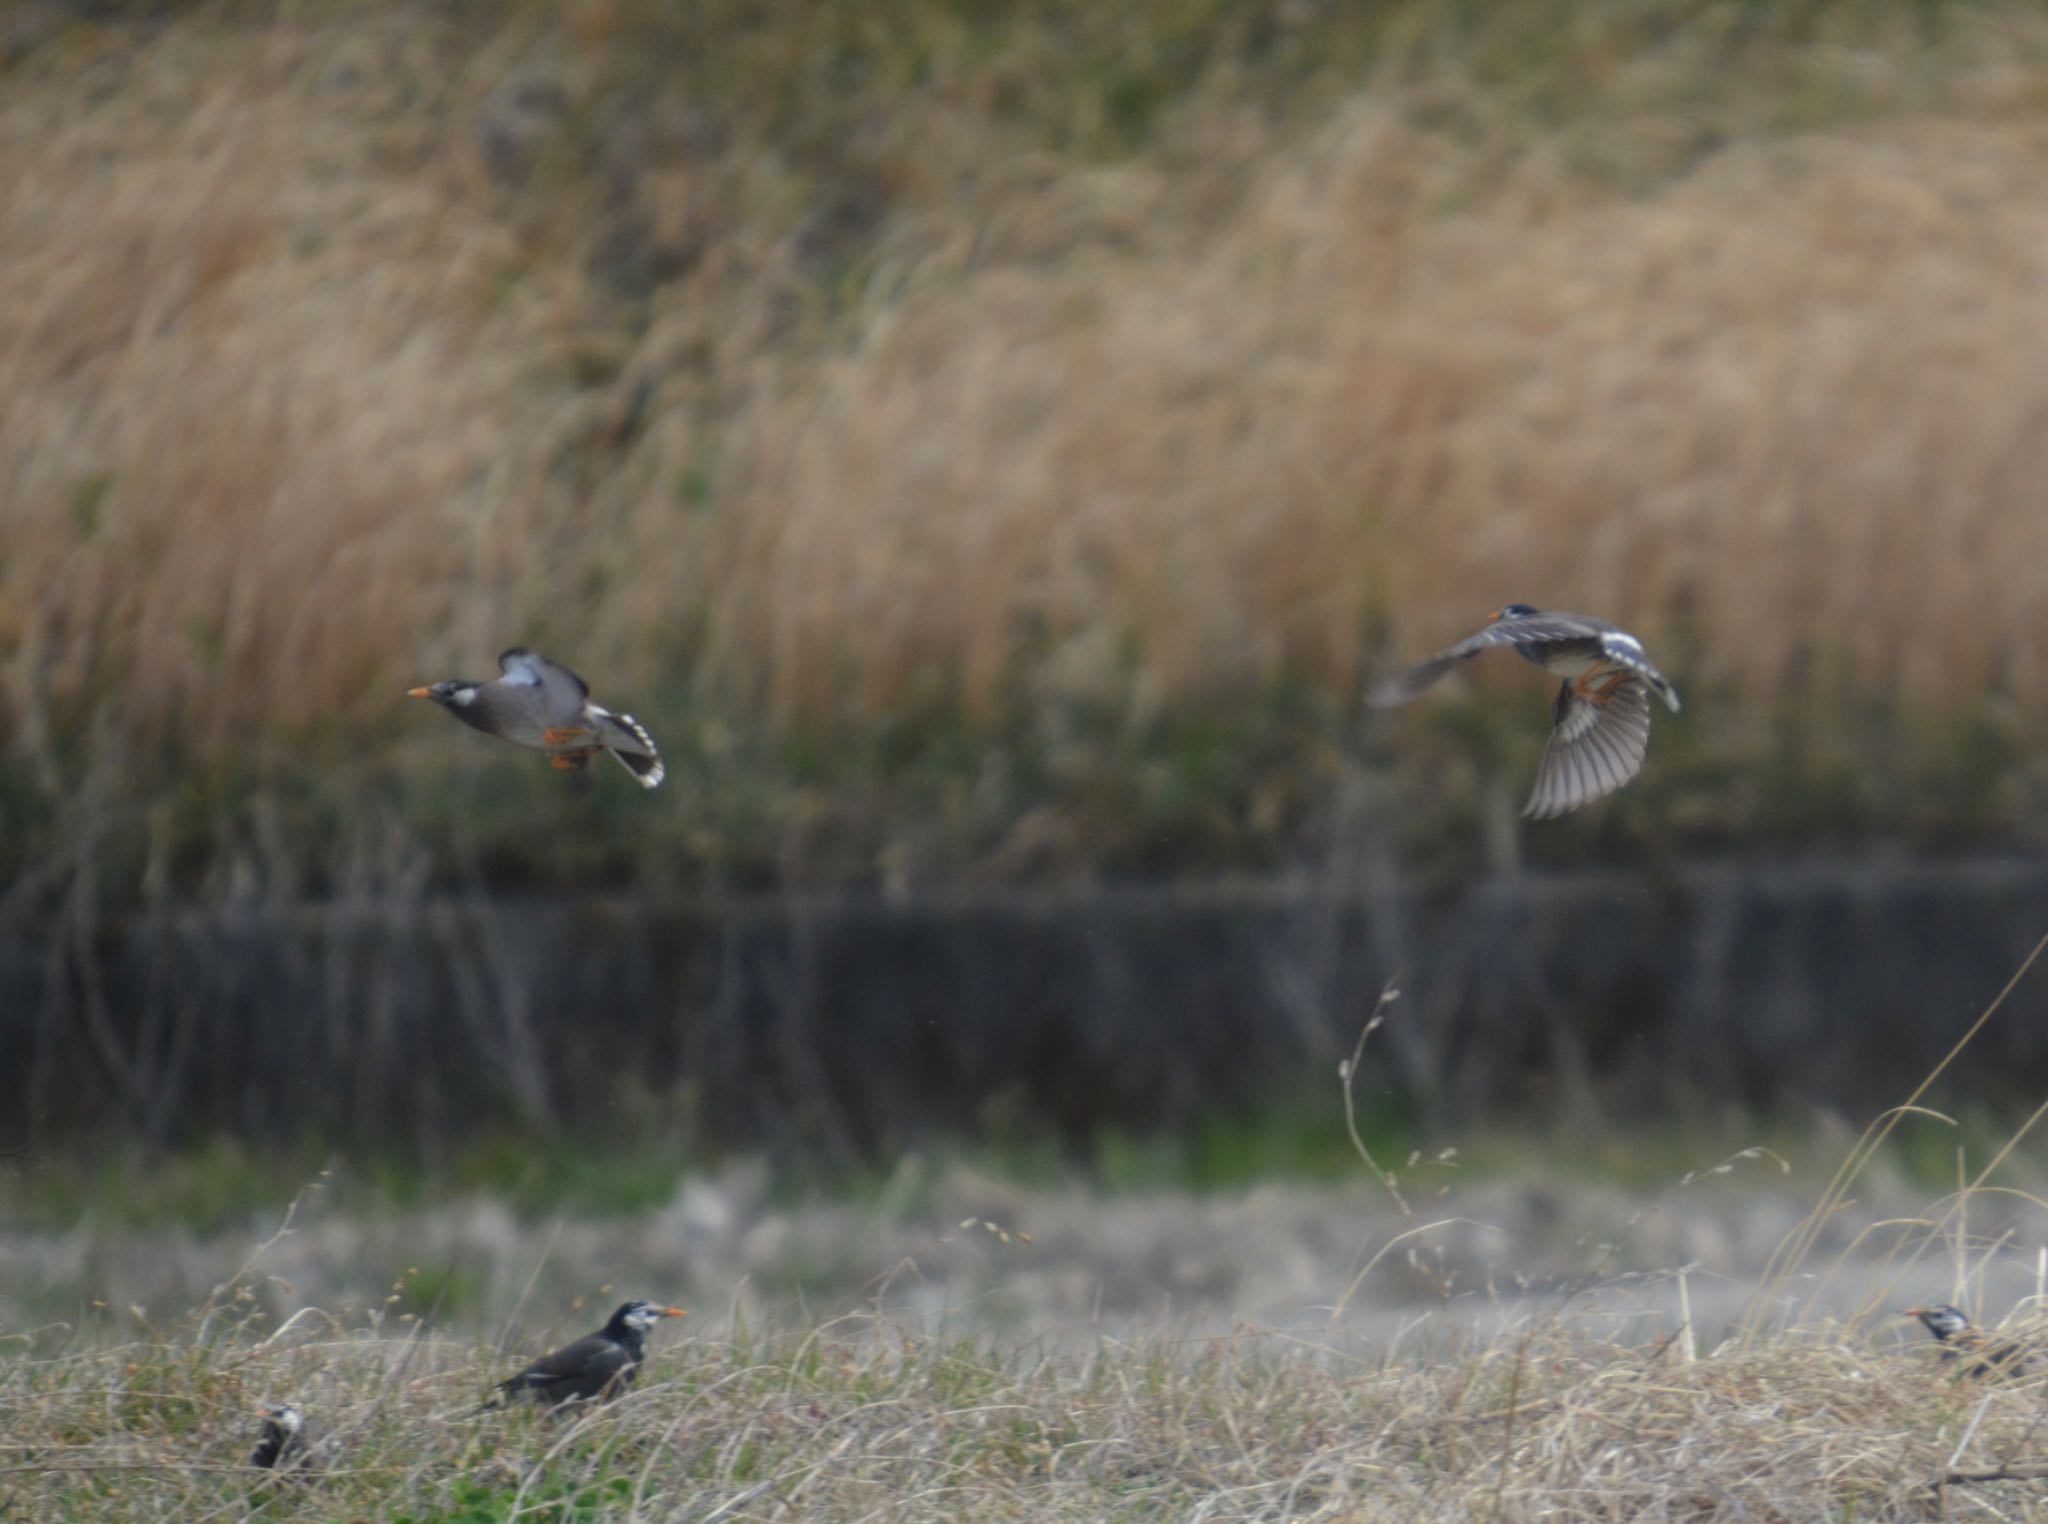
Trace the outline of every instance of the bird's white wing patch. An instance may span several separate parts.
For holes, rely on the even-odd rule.
[[[502,654],[500,659],[502,674],[501,681],[509,684],[537,687],[543,683],[544,677],[539,661],[531,652],[521,649],[512,649]]]

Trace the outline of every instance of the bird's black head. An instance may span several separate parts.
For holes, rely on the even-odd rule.
[[[637,1337],[665,1318],[687,1316],[685,1310],[643,1300],[634,1300],[622,1304],[613,1314],[604,1331],[607,1336],[618,1339],[630,1334]]]
[[[1937,1340],[1947,1341],[1969,1328],[1969,1320],[1960,1310],[1949,1304],[1933,1304],[1928,1306],[1907,1309],[1905,1315],[1917,1316]]]
[[[1532,617],[1539,612],[1535,607],[1521,603],[1511,603],[1502,607],[1493,614],[1491,622]]]
[[[468,679],[454,679],[408,690],[409,697],[429,699],[459,714],[474,703],[481,684]]]

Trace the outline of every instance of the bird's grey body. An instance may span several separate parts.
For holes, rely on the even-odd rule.
[[[1424,692],[1459,663],[1490,649],[1507,646],[1527,660],[1564,679],[1554,703],[1551,732],[1524,816],[1549,819],[1620,788],[1640,770],[1647,748],[1650,724],[1649,694],[1655,692],[1675,712],[1681,707],[1674,688],[1647,658],[1640,640],[1609,622],[1592,616],[1540,610],[1512,603],[1496,613],[1485,629],[1381,682],[1367,696],[1374,708],[1402,704]]]
[[[500,654],[501,677],[481,683],[460,678],[411,690],[411,696],[430,698],[466,724],[507,741],[549,754],[559,768],[580,768],[596,751],[610,752],[646,788],[660,784],[666,771],[652,737],[631,715],[617,714],[590,700],[588,685],[575,672],[524,647],[513,647]]]

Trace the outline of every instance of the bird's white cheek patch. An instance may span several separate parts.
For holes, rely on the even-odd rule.
[[[458,706],[466,707],[474,703],[478,690],[471,688],[457,690],[450,695],[450,702]]]

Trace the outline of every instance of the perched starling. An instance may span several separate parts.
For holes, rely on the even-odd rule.
[[[292,1470],[306,1467],[312,1458],[313,1453],[303,1414],[295,1402],[264,1405],[258,1410],[262,1420],[258,1441],[249,1458],[250,1466],[269,1471]]]
[[[1963,1368],[1972,1376],[1980,1378],[1991,1375],[2015,1377],[2027,1374],[2035,1360],[2026,1346],[2017,1340],[1994,1337],[1976,1328],[1962,1311],[1946,1303],[1906,1309],[1902,1315],[1917,1316],[1938,1342],[1943,1360],[1964,1362]]]
[[[1486,629],[1379,683],[1367,696],[1372,707],[1391,707],[1417,697],[1457,664],[1493,647],[1510,646],[1526,659],[1565,679],[1554,702],[1552,728],[1524,816],[1543,819],[1560,815],[1618,789],[1639,772],[1646,752],[1650,725],[1649,692],[1655,692],[1676,713],[1680,701],[1668,680],[1649,662],[1639,639],[1604,620],[1585,615],[1541,611],[1524,604],[1509,604],[1492,615]]]
[[[549,754],[556,768],[579,771],[599,751],[612,754],[647,789],[660,784],[666,771],[652,737],[633,716],[614,713],[591,701],[587,684],[577,674],[525,648],[515,647],[500,654],[501,677],[488,681],[450,680],[409,690],[409,697],[432,699],[464,723],[498,737]]]
[[[530,1400],[552,1407],[568,1402],[615,1397],[631,1384],[644,1357],[646,1331],[663,1318],[687,1316],[685,1310],[636,1299],[620,1306],[602,1329],[538,1359],[516,1375],[498,1385],[501,1396],[484,1405],[489,1408],[511,1400]]]

